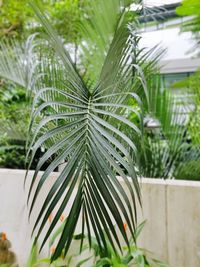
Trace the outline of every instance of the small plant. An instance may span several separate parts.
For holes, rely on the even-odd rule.
[[[49,243],[50,247],[50,257],[45,258],[41,259],[37,259],[37,245],[38,244],[34,243],[27,267],[36,267],[42,264],[51,264],[52,267],[79,267],[83,266],[100,267],[126,267],[130,266],[139,267],[170,267],[169,265],[162,262],[152,257],[152,253],[143,248],[137,246],[136,242],[145,224],[144,220],[136,229],[134,238],[131,238],[129,242],[130,246],[131,247],[123,246],[121,252],[113,249],[108,239],[106,238],[107,249],[103,251],[99,249],[98,242],[95,237],[92,237],[91,242],[91,247],[90,249],[86,241],[87,240],[87,236],[82,237],[82,234],[74,235],[71,247],[67,256],[64,255],[64,250],[61,254],[55,261],[51,262],[51,256],[55,251],[55,245],[56,241],[60,236],[62,232],[64,225],[64,221],[51,238]],[[124,229],[127,230],[127,226],[124,222]],[[82,246],[81,253],[80,250],[80,246]],[[84,240],[82,244],[82,239]]]
[[[129,267],[127,266],[133,267],[131,266],[138,267],[170,267],[169,265],[164,263],[159,260],[153,258],[151,253],[145,249],[137,246],[136,242],[145,224],[145,222],[143,222],[136,228],[135,237],[130,239],[129,243],[131,247],[124,246],[122,252],[120,253],[114,250],[108,240],[107,239],[107,244],[109,248],[109,252],[106,256],[102,257],[98,253],[98,249],[95,250],[97,256],[98,255],[99,257],[96,261],[93,267],[102,267],[106,266],[113,267]],[[127,228],[126,224],[124,224],[125,229]],[[98,247],[93,245],[94,249]]]

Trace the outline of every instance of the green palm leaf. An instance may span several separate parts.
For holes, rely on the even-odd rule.
[[[141,119],[140,113],[127,105],[125,99],[130,98],[135,98],[140,102],[139,96],[135,95],[131,86],[133,65],[130,64],[131,53],[130,34],[126,24],[121,21],[115,33],[103,65],[102,65],[99,80],[93,90],[87,87],[78,72],[63,45],[40,8],[32,3],[33,9],[47,32],[49,45],[56,51],[55,58],[58,62],[50,67],[46,62],[42,68],[49,74],[53,73],[53,67],[59,68],[64,85],[41,78],[37,85],[37,92],[35,96],[30,131],[34,130],[34,134],[30,134],[29,147],[30,165],[38,148],[53,138],[54,142],[44,154],[38,163],[29,190],[30,214],[31,214],[42,188],[52,172],[64,161],[68,162],[52,186],[38,214],[33,231],[36,231],[36,239],[44,231],[49,215],[56,210],[55,217],[45,235],[42,245],[43,246],[53,231],[61,215],[74,195],[75,197],[55,252],[52,257],[52,261],[56,259],[64,249],[66,254],[72,241],[73,235],[80,217],[85,218],[82,222],[82,230],[88,233],[89,244],[91,239],[91,229],[93,229],[101,250],[106,249],[106,236],[115,250],[117,246],[122,249],[114,225],[116,225],[125,242],[129,245],[128,237],[123,225],[126,221],[133,238],[136,225],[136,198],[140,199],[140,193],[133,154],[136,158],[137,149],[134,141],[118,130],[118,125],[124,124],[138,139],[141,134],[140,128],[126,118],[125,113],[134,112],[140,121]],[[46,161],[53,156],[53,160],[43,173],[40,180],[36,179],[39,171]],[[122,187],[116,175],[121,175],[126,185]],[[112,98],[113,94],[118,94],[113,102]],[[56,209],[56,205],[60,200],[60,206]],[[131,198],[129,199],[126,192],[130,193]],[[113,1],[109,2],[113,4],[117,2]],[[109,71],[110,76],[106,75]]]
[[[145,108],[147,116],[157,124],[155,128],[147,126],[145,136],[142,144],[141,151],[140,168],[143,175],[147,177],[164,178],[168,178],[172,177],[174,169],[181,163],[181,159],[184,148],[184,142],[185,127],[180,123],[182,114],[181,115],[180,106],[175,100],[175,98],[171,91],[165,89],[161,87],[160,77],[156,76],[152,80],[148,87],[150,101],[149,106]]]
[[[32,91],[35,95],[33,105],[29,133],[27,158],[29,169],[38,149],[42,147],[47,148],[37,165],[29,187],[28,200],[31,215],[37,201],[51,174],[62,163],[66,161],[66,165],[52,185],[36,217],[33,232],[36,236],[36,241],[43,234],[42,248],[54,230],[63,212],[72,202],[55,252],[52,257],[52,261],[58,258],[62,252],[67,253],[80,218],[82,218],[82,236],[87,232],[89,245],[91,246],[92,231],[95,235],[101,252],[108,250],[106,239],[108,239],[114,250],[121,249],[120,235],[129,247],[129,239],[123,223],[126,223],[130,233],[134,239],[137,220],[136,203],[140,198],[140,191],[137,178],[136,165],[138,142],[142,135],[143,115],[142,100],[149,104],[147,85],[143,72],[146,60],[150,54],[138,49],[139,38],[135,33],[135,26],[127,23],[125,10],[122,1],[111,0],[105,1],[92,1],[85,25],[81,24],[81,29],[84,40],[82,47],[84,54],[81,58],[81,64],[87,62],[93,71],[89,68],[84,77],[80,75],[63,43],[49,23],[41,8],[31,1],[32,8],[46,31],[46,38],[44,42],[40,40],[33,45],[33,37],[29,38],[25,51],[19,48],[17,53],[12,53],[21,45],[15,44],[11,46],[12,56],[8,52],[0,65],[0,75]],[[37,179],[39,171],[51,157],[51,162],[42,174],[41,178]],[[132,114],[138,118],[139,124],[132,123],[128,118]],[[46,229],[48,218],[53,211],[55,215],[52,222]],[[137,104],[137,109],[130,107],[129,102],[132,98]],[[118,179],[119,174],[124,182],[123,187]],[[7,43],[3,46],[8,47]],[[120,131],[124,129],[129,131]]]
[[[9,42],[5,40],[1,40],[0,45],[0,76],[5,79],[10,81],[23,87],[27,89],[33,88],[33,84],[35,71],[37,64],[36,58],[34,52],[34,46],[35,38],[36,34],[32,34],[23,45],[19,42],[15,40],[10,40]]]
[[[63,250],[67,253],[80,218],[82,218],[82,237],[86,231],[89,243],[91,247],[92,231],[95,235],[101,251],[107,250],[107,237],[114,250],[121,249],[120,235],[129,246],[128,236],[123,223],[128,225],[128,230],[134,239],[137,220],[136,203],[140,198],[140,191],[137,178],[136,165],[138,142],[142,135],[143,116],[142,112],[143,106],[142,101],[149,103],[147,84],[143,72],[145,61],[150,54],[138,49],[138,43],[140,38],[135,35],[135,25],[127,24],[126,11],[123,5],[123,1],[110,0],[106,1],[97,0],[91,2],[90,10],[85,24],[80,25],[84,40],[82,48],[85,57],[81,57],[81,63],[89,63],[90,67],[95,66],[92,73],[90,68],[82,78],[77,68],[71,59],[61,39],[57,35],[40,7],[30,0],[30,4],[46,32],[46,40],[37,42],[34,46],[34,52],[31,57],[21,60],[17,56],[12,59],[7,53],[8,58],[0,66],[0,75],[31,90],[35,95],[33,105],[29,133],[27,158],[29,162],[28,171],[39,147],[47,148],[37,165],[29,187],[28,200],[31,215],[36,203],[52,172],[56,170],[60,164],[66,161],[66,165],[52,185],[36,217],[33,232],[36,236],[36,241],[44,233],[41,249],[54,230],[61,215],[72,202],[55,252],[52,257],[52,261],[58,258]],[[37,179],[39,171],[51,157],[51,162],[46,168],[41,177]],[[132,122],[127,118],[132,114],[137,117],[139,123]],[[49,215],[54,212],[53,222],[46,228]],[[132,98],[137,104],[137,109],[130,107],[129,102]],[[123,187],[116,176],[120,175],[124,182]],[[28,42],[30,50],[26,50],[32,52],[32,43]]]

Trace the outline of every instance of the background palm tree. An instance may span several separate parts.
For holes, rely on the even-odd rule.
[[[139,164],[141,173],[144,177],[161,178],[172,178],[176,169],[178,168],[181,163],[184,152],[186,149],[186,133],[187,123],[184,122],[184,116],[182,112],[182,107],[183,103],[179,103],[176,97],[171,90],[162,85],[162,81],[160,75],[153,75],[148,81],[148,90],[150,102],[149,107],[145,106],[144,141],[141,145]]]

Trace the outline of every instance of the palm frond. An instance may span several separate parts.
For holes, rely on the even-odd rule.
[[[120,16],[120,10],[122,7],[122,0],[109,0],[105,2],[98,0],[96,1],[91,1],[90,5],[82,22],[77,27],[82,36],[83,40],[80,46],[81,48],[81,59],[84,66],[86,70],[85,77],[86,75],[86,80],[89,79],[90,83],[95,84],[98,79],[111,42],[117,25],[118,20]]]
[[[25,44],[22,44],[16,40],[9,40],[9,42],[5,40],[0,40],[0,77],[5,79],[27,89],[33,88],[32,81],[33,83],[33,77],[37,63],[34,52],[34,44],[35,34],[32,34],[27,40]]]
[[[151,84],[148,84],[149,98],[150,99],[149,106],[145,108],[146,116],[147,120],[145,129],[145,133],[141,151],[140,167],[142,172],[144,176],[151,177],[156,177],[169,178],[173,176],[173,171],[181,161],[182,153],[184,149],[184,143],[185,127],[181,123],[181,115],[180,105],[176,101],[174,96],[171,91],[162,88],[160,78],[161,77],[155,76],[151,80]]]
[[[30,3],[47,33],[49,46],[55,50],[54,59],[57,63],[52,66],[48,66],[52,61],[48,61],[40,68],[45,70],[46,80],[42,77],[37,86],[32,115],[32,120],[30,130],[34,130],[34,134],[30,133],[29,153],[31,157],[29,166],[38,148],[53,138],[54,142],[44,154],[39,161],[32,179],[29,191],[30,215],[42,189],[50,175],[62,162],[66,160],[66,165],[52,186],[42,206],[36,219],[34,229],[37,239],[44,230],[48,217],[55,210],[55,216],[48,230],[46,231],[42,246],[46,243],[61,215],[68,205],[73,195],[75,196],[55,252],[52,257],[52,261],[59,257],[63,249],[67,254],[77,224],[80,217],[85,218],[82,222],[82,232],[87,231],[89,243],[91,239],[91,229],[93,229],[101,250],[106,249],[106,235],[114,249],[121,248],[114,224],[129,247],[128,235],[124,228],[125,221],[133,238],[136,225],[136,199],[140,199],[140,193],[133,154],[136,156],[136,143],[118,129],[118,125],[124,124],[134,135],[139,137],[141,133],[140,127],[129,121],[126,117],[126,112],[134,112],[141,121],[140,113],[129,106],[119,98],[115,101],[108,97],[110,92],[131,98],[135,98],[140,102],[131,85],[131,80],[128,76],[120,85],[118,76],[127,70],[126,64],[131,56],[129,42],[130,33],[125,23],[121,23],[114,35],[111,47],[105,59],[101,72],[102,76],[93,91],[87,88],[59,38],[51,26],[48,20],[39,7],[33,3]],[[52,80],[50,75],[53,71],[54,66],[65,69],[59,73],[64,76],[63,85],[56,81],[56,74]],[[36,179],[39,171],[50,156],[54,156],[50,164],[45,170],[40,179]],[[104,85],[103,77],[109,69],[111,76]],[[121,176],[125,183],[123,188],[118,180],[117,175]],[[112,75],[113,62],[117,63],[114,70]],[[119,31],[124,38],[120,39],[118,35]],[[107,88],[113,86],[113,89],[106,92]],[[122,83],[124,88],[121,93]],[[130,200],[126,192],[130,194]],[[56,208],[58,202],[61,204]],[[104,2],[106,7],[108,2]]]

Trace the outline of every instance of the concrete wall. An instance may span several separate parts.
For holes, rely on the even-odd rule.
[[[175,181],[171,180],[166,181],[155,179],[142,179],[141,186],[143,201],[143,209],[139,213],[140,222],[147,218],[147,222],[139,241],[139,245],[153,252],[155,256],[166,261],[173,267],[200,267],[200,182]],[[23,180],[25,172],[20,170],[14,170],[0,169],[0,232],[5,231],[12,244],[13,251],[17,254],[20,267],[24,267],[31,246],[30,237],[32,221],[28,222],[28,215],[26,204],[26,194],[23,188]],[[42,192],[41,197],[44,198],[47,193],[52,181],[56,179],[57,175],[55,172],[46,184],[46,188]],[[33,211],[33,218],[35,218],[38,208]],[[39,201],[36,206],[40,205]]]
[[[148,220],[141,237],[140,244],[144,247],[154,252],[157,257],[162,259],[169,263],[173,267],[200,267],[200,182],[169,180],[166,181],[153,179],[143,179],[142,184],[143,208],[143,216]]]

